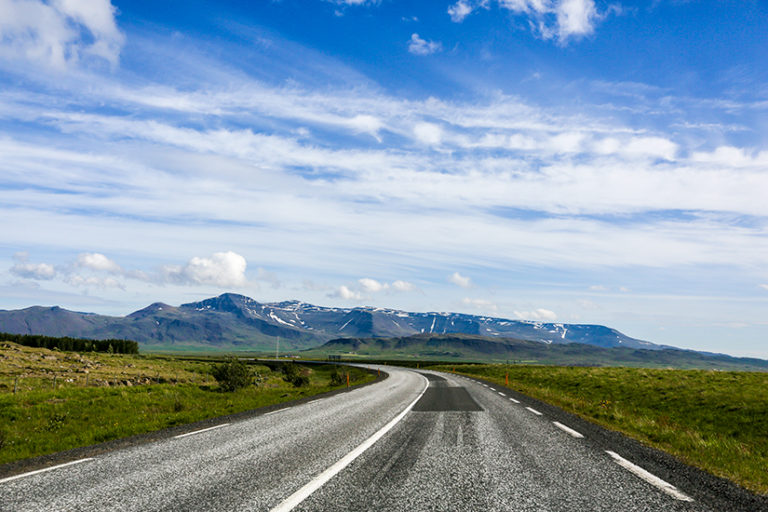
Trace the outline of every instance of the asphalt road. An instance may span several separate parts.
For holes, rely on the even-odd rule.
[[[202,430],[118,450],[32,474],[0,478],[0,511],[112,510],[141,511],[234,510],[361,511],[365,510],[590,511],[695,511],[765,510],[765,501],[619,436],[508,390],[456,376],[387,368],[390,377],[376,384],[236,422],[213,424]]]

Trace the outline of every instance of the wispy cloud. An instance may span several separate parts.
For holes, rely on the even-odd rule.
[[[363,299],[363,295],[361,292],[352,290],[345,285],[341,285],[328,296],[334,298],[339,298],[345,300],[350,300],[359,301]]]
[[[462,299],[462,303],[467,306],[484,311],[498,312],[498,307],[495,303],[491,301],[486,299],[476,298],[468,298],[466,297]]]
[[[519,319],[524,320],[529,320],[544,321],[551,322],[557,320],[557,315],[553,311],[546,309],[542,308],[538,308],[531,311],[514,311],[514,315]]]
[[[516,15],[525,18],[532,32],[537,36],[543,39],[556,39],[562,44],[566,44],[570,40],[592,35],[598,22],[605,18],[608,14],[618,9],[610,8],[604,13],[599,13],[593,0],[498,0],[499,7]],[[489,8],[490,0],[459,0],[448,8],[448,13],[452,21],[459,23],[479,8]]]
[[[10,269],[11,274],[25,279],[42,280],[49,280],[54,278],[56,274],[54,266],[46,263],[34,263],[29,261],[29,254],[25,252],[16,252],[13,258],[15,262]]]
[[[109,0],[64,0],[48,2],[37,0],[1,0],[0,5],[0,59],[21,60],[46,65],[61,70],[76,64],[85,58],[96,58],[105,60],[113,66],[117,64],[125,36],[118,30],[115,18],[116,9]]]
[[[450,16],[452,21],[459,23],[463,21],[467,16],[471,14],[475,7],[474,4],[469,1],[465,0],[459,0],[454,4],[450,6],[447,11]]]
[[[328,295],[331,297],[357,301],[371,298],[374,293],[385,292],[389,293],[396,292],[411,292],[416,290],[415,286],[410,282],[402,280],[396,280],[390,283],[384,282],[370,278],[360,278],[354,286],[341,285]]]
[[[49,263],[29,263],[29,255],[25,252],[16,253],[14,257],[15,263],[10,272],[19,277],[32,280],[50,280],[58,278],[74,287],[120,288],[125,290],[124,280],[134,280],[156,284],[195,285],[212,285],[220,288],[241,287],[247,283],[245,272],[247,265],[245,258],[231,251],[215,253],[209,257],[193,257],[184,265],[166,265],[156,271],[148,270],[126,270],[115,261],[100,253],[80,253],[73,262],[61,264],[57,267]],[[264,280],[272,280],[274,276],[264,276],[260,271],[258,278]]]
[[[469,277],[461,275],[459,272],[455,272],[449,277],[449,281],[454,284],[463,288],[470,288],[472,285],[471,279]]]
[[[417,33],[413,33],[408,44],[408,51],[413,54],[421,56],[431,55],[442,50],[442,43],[436,41],[426,40],[420,37]]]

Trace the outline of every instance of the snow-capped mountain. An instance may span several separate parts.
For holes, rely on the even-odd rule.
[[[439,312],[419,313],[372,307],[342,308],[323,307],[296,301],[260,303],[246,296],[228,293],[216,297],[175,307],[158,302],[124,317],[113,317],[68,311],[57,307],[51,308],[35,307],[13,311],[0,311],[0,332],[39,334],[96,338],[127,338],[149,345],[184,345],[247,346],[256,350],[274,348],[278,337],[284,349],[298,349],[316,346],[335,338],[397,337],[418,334],[464,334],[535,341],[549,344],[584,343],[604,347],[661,348],[655,344],[629,337],[614,329],[599,325],[570,324],[533,322],[464,314]]]

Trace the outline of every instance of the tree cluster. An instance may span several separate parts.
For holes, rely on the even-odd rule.
[[[98,352],[128,354],[139,354],[139,346],[137,342],[129,340],[119,339],[109,339],[99,340],[65,337],[52,337],[40,335],[29,335],[0,333],[0,340],[13,342],[21,345],[38,348],[57,349],[63,351],[88,352]]]

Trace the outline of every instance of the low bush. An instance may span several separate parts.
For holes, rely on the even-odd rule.
[[[338,367],[334,367],[330,375],[331,385],[334,386],[339,386],[343,385],[346,381],[345,375],[338,371]]]
[[[228,392],[232,392],[245,387],[251,383],[251,376],[248,367],[242,361],[232,358],[227,361],[214,367],[213,374],[222,391]]]

